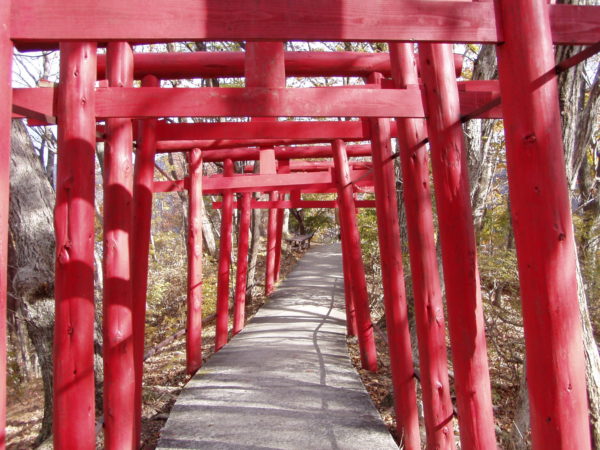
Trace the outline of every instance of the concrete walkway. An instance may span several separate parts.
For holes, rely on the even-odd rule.
[[[310,250],[243,331],[207,362],[182,391],[162,432],[159,448],[166,449],[198,448],[223,449],[398,449],[381,420],[347,355],[340,245],[314,246]]]

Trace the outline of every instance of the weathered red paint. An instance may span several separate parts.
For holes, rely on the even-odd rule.
[[[374,174],[378,231],[386,321],[394,396],[394,404],[399,432],[406,449],[420,450],[419,424],[414,373],[404,278],[394,163],[392,152],[389,119],[371,119]]]
[[[189,154],[189,178],[188,199],[189,203],[188,220],[188,241],[187,245],[188,255],[187,300],[186,341],[186,369],[188,374],[194,374],[202,365],[202,285],[203,281],[202,264],[203,260],[202,221],[203,208],[202,165],[203,161],[200,149],[194,149]],[[225,327],[225,339],[228,331]],[[222,220],[226,220],[224,214]],[[218,282],[222,282],[220,276]]]
[[[357,333],[361,355],[362,368],[372,371],[377,371],[377,357],[370,314],[367,288],[360,244],[360,237],[358,228],[348,163],[344,141],[337,140],[332,144],[338,187],[338,198],[340,222],[342,237],[345,241],[349,257],[353,291],[353,300],[356,316]]]
[[[219,350],[227,343],[228,335],[229,309],[229,285],[231,258],[232,242],[233,198],[233,191],[223,191],[223,205],[221,219],[220,239],[218,269],[217,292],[217,314],[215,344],[215,351]],[[233,175],[233,162],[230,160],[225,160],[224,165],[224,176],[229,177]]]
[[[94,116],[94,87],[96,71],[96,43],[79,43],[61,43],[60,80],[58,103],[58,149],[55,220],[56,242],[56,270],[55,293],[56,307],[54,341],[54,401],[53,436],[55,448],[95,449],[94,324],[94,220],[95,160],[96,124]]]
[[[272,202],[253,199],[250,205],[251,209],[259,209],[280,208],[284,209],[299,208],[337,208],[338,204],[337,200],[280,200]],[[354,200],[354,204],[356,208],[375,208],[375,200]],[[222,202],[212,202],[212,209],[222,209]],[[233,205],[234,209],[239,209],[243,207],[243,202],[234,202]]]
[[[276,282],[275,275],[276,254],[277,222],[278,209],[273,208],[269,208],[268,212],[267,235],[266,260],[265,287],[265,295],[268,296],[273,292],[275,283]],[[279,192],[274,191],[269,194],[269,202],[277,202],[279,199]]]
[[[107,0],[100,5],[95,0],[80,0],[65,4],[64,0],[29,0],[26,4],[16,3],[11,16],[11,37],[31,49],[48,49],[48,44],[61,40],[96,40],[103,42],[114,40],[131,41],[142,43],[172,41],[240,41],[251,40],[274,41],[364,41],[481,42],[503,42],[502,30],[498,30],[493,4],[486,2],[445,1],[441,2],[420,1],[400,2],[389,0],[373,0],[367,13],[361,0],[344,0],[321,5],[317,9],[313,0],[297,0],[292,3],[269,2],[254,4],[233,0],[210,1],[180,0],[176,11],[169,0],[155,0],[150,11],[145,0],[130,0],[126,3],[115,0]],[[554,43],[592,44],[598,41],[598,13],[592,6],[552,5],[551,11]],[[140,20],[140,11],[144,11],[144,20]]]
[[[104,275],[103,308],[104,420],[104,445],[109,449],[124,449],[138,447],[134,442],[134,402],[135,380],[132,320],[132,297],[130,243],[132,228],[132,189],[133,181],[132,158],[133,133],[131,119],[107,119],[107,133],[104,170],[104,252],[103,257]],[[108,45],[107,54],[107,75],[110,85],[116,87],[128,87],[133,85],[133,56],[131,46],[124,42],[113,42]]]
[[[11,83],[13,46],[10,40],[9,27],[11,0],[0,3],[0,450],[4,449],[6,445],[6,361],[6,353],[7,331],[6,327],[7,305],[7,265],[9,201],[9,178],[11,131],[11,112],[12,94]]]
[[[165,79],[192,78],[240,77],[245,74],[245,52],[200,52],[150,53],[135,53],[134,58],[134,75],[140,79],[148,73]],[[318,52],[286,51],[284,55],[285,59],[285,72],[287,77],[303,77],[366,76],[373,72],[380,72],[389,77],[391,71],[389,55],[385,53],[345,52]],[[103,78],[106,58],[101,53],[98,57],[98,77]],[[456,76],[461,74],[463,55],[455,54]]]
[[[535,449],[563,448],[589,449],[591,444],[586,392],[585,363],[577,290],[576,261],[570,200],[567,188],[552,40],[547,7],[544,0],[525,1],[504,0],[499,2],[506,40],[498,49],[500,81],[503,97],[510,204],[518,261],[527,361],[527,377],[531,410],[532,444]]]
[[[425,88],[429,116],[427,123],[431,153],[436,202],[438,215],[452,352],[454,367],[461,442],[464,448],[480,448],[491,449],[496,447],[495,430],[492,409],[491,394],[475,239],[471,207],[466,151],[460,119],[459,100],[450,44],[421,44],[419,48],[423,81]]]
[[[134,346],[135,390],[134,404],[135,412],[135,442],[139,445],[141,437],[142,387],[144,356],[144,348],[148,271],[148,262],[151,230],[154,166],[156,147],[156,135],[155,131],[156,119],[147,119],[139,124],[139,141],[135,158],[133,196],[133,215],[132,254],[135,258],[131,260],[133,322],[132,323]],[[142,80],[142,86],[155,86],[159,84],[159,80],[155,76],[149,75]]]
[[[426,137],[425,122],[420,119],[398,119],[398,140],[403,181],[403,192],[407,226],[418,346],[427,444],[428,448],[455,449],[453,427],[453,409],[449,386],[444,313],[438,270],[429,179],[429,164],[426,146],[423,142]],[[389,43],[393,77],[399,88],[415,82],[417,78],[412,44]]]
[[[279,208],[278,207],[276,217],[275,253],[274,274],[274,281],[277,282],[280,277],[281,262],[283,233],[284,217],[285,212],[283,208]],[[283,160],[278,163],[278,173],[290,173],[290,160]],[[285,194],[280,192],[280,199],[285,201]]]
[[[237,266],[237,271],[234,304],[234,313],[233,334],[236,334],[243,329],[245,321],[245,305],[247,285],[248,258],[250,225],[252,209],[251,206],[252,194],[247,192],[242,194],[239,224]]]
[[[342,234],[340,232],[340,237],[342,249],[343,277],[344,277],[344,288],[345,304],[346,318],[347,336],[357,336],[357,330],[356,315],[353,297],[352,274],[350,266],[351,266],[351,261],[349,253],[350,252],[346,244],[347,242]]]

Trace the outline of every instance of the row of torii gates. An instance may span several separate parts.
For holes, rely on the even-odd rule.
[[[511,209],[517,252],[524,319],[533,444],[535,448],[590,448],[584,356],[577,300],[576,260],[570,206],[565,177],[556,74],[596,52],[600,35],[599,7],[546,4],[545,0],[451,1],[371,1],[367,7],[361,0],[241,1],[237,0],[121,1],[4,0],[0,5],[0,303],[5,316],[10,118],[27,117],[31,124],[57,123],[59,141],[56,213],[56,321],[54,351],[54,441],[56,448],[95,448],[93,339],[94,319],[94,150],[98,140],[106,143],[104,191],[104,373],[105,444],[108,449],[137,448],[140,436],[141,390],[147,262],[152,192],[185,189],[190,193],[187,369],[193,373],[201,364],[201,252],[200,204],[203,194],[223,194],[216,348],[227,344],[230,235],[235,193],[242,193],[234,333],[242,327],[250,208],[269,207],[267,293],[272,289],[278,265],[282,208],[316,206],[301,197],[306,192],[336,192],[341,221],[349,333],[358,335],[363,367],[376,371],[376,357],[354,207],[374,204],[354,202],[355,189],[375,192],[397,420],[406,448],[419,449],[419,432],[402,265],[393,159],[401,157],[428,448],[454,448],[453,413],[448,377],[443,306],[435,252],[433,216],[429,184],[428,142],[433,174],[462,449],[496,448],[484,327],[462,123],[473,118],[504,118]],[[11,89],[12,45],[24,50],[60,49],[60,84],[55,88]],[[500,80],[458,82],[451,43],[497,43]],[[129,44],[180,41],[247,40],[245,53],[133,54]],[[390,54],[284,52],[285,41],[389,41]],[[167,183],[153,181],[155,152],[188,151],[190,171],[188,179]],[[362,76],[365,86],[285,89],[285,76]],[[160,88],[159,79],[245,76],[246,88]],[[0,325],[1,430],[5,424],[6,330],[4,319]],[[252,117],[249,123],[166,123],[164,117]],[[552,44],[593,45],[556,68]],[[232,160],[260,160],[259,174],[234,174]],[[277,121],[279,117],[355,117],[359,121]],[[224,162],[224,174],[202,177],[202,161]],[[252,200],[250,192],[271,192],[269,201]],[[371,163],[348,162],[353,156],[371,156]],[[300,158],[333,158],[333,162],[301,162]],[[400,155],[392,154],[391,138],[398,139]],[[97,46],[107,44],[107,55],[97,55]],[[136,142],[135,170],[132,166],[132,141]],[[133,79],[142,80],[142,87],[133,87]],[[416,62],[413,42],[419,42]],[[345,145],[366,140],[366,145]]]

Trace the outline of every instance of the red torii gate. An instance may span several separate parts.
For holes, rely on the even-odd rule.
[[[138,446],[141,374],[147,263],[130,264],[131,250],[139,261],[146,261],[155,151],[190,150],[190,196],[197,202],[202,192],[201,165],[204,152],[223,152],[212,160],[231,161],[235,152],[220,149],[331,141],[342,226],[344,259],[351,256],[352,294],[364,367],[374,368],[375,357],[364,284],[357,275],[360,252],[357,233],[345,141],[371,140],[385,295],[398,422],[408,448],[420,448],[406,319],[390,139],[393,135],[388,118],[396,118],[403,175],[420,352],[428,446],[452,449],[453,443],[441,297],[435,256],[425,140],[430,144],[441,243],[462,445],[466,448],[494,448],[495,442],[482,311],[461,121],[475,117],[499,117],[498,93],[502,93],[502,115],[505,125],[511,207],[519,265],[527,355],[533,443],[535,448],[590,448],[583,352],[578,308],[572,223],[565,179],[552,44],[597,44],[600,36],[600,10],[596,7],[548,4],[543,0],[501,0],[494,2],[425,1],[403,2],[376,0],[367,11],[359,0],[274,2],[250,3],[233,0],[180,0],[175,11],[170,1],[156,0],[149,9],[145,1],[31,0],[24,4],[6,0],[0,4],[0,264],[0,313],[5,314],[10,119],[22,116],[59,124],[56,227],[57,231],[54,437],[57,448],[94,448],[93,320],[94,148],[97,138],[97,118],[106,119],[107,165],[105,184],[105,393],[106,447],[127,448]],[[171,75],[149,56],[146,64],[157,72],[136,71],[130,44],[178,40],[231,40],[264,41],[249,46],[243,68],[248,83],[245,89],[160,89],[157,77]],[[286,58],[281,40],[389,41],[391,61],[364,62],[367,87],[284,89]],[[169,116],[240,117],[366,117],[353,136],[341,135],[339,130],[304,140],[279,122],[238,126],[247,136],[235,135],[236,124],[220,124],[227,135],[205,138],[209,126],[193,123],[183,141],[184,127],[157,123],[156,118]],[[61,48],[61,75],[59,88],[10,89],[13,43],[23,49]],[[498,43],[500,86],[466,83],[460,88],[449,42]],[[188,330],[199,329],[201,268],[192,262],[189,271],[190,284]],[[0,321],[0,430],[5,428],[5,320]],[[195,202],[190,209],[190,263],[202,255]],[[107,82],[96,88],[98,43],[108,43]],[[131,119],[141,119],[133,192],[128,167],[134,134]],[[232,209],[232,192],[244,186],[234,176],[223,176],[214,189],[227,190],[226,209]],[[188,56],[176,70],[184,76],[203,76]],[[303,66],[318,75],[320,66],[298,59],[288,74],[300,74]],[[307,184],[334,182],[318,172],[301,174]],[[337,71],[337,54],[322,62],[323,76]],[[419,64],[423,89],[419,88],[412,44],[402,42],[419,42]],[[240,62],[227,60],[228,67],[206,76],[241,72]],[[272,174],[267,190],[275,190],[291,174]],[[251,81],[268,63],[272,69],[271,75]],[[259,128],[278,129],[282,136],[261,135]],[[134,76],[144,76],[143,88],[131,88]],[[374,73],[391,71],[394,85]],[[196,354],[191,367],[199,366],[202,355]],[[266,150],[274,164],[276,151]]]

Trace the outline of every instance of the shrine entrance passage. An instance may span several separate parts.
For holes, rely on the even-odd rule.
[[[341,245],[317,245],[309,251],[247,326],[201,368],[182,391],[162,432],[158,448],[297,448],[392,449],[397,447],[380,418],[347,355]]]

